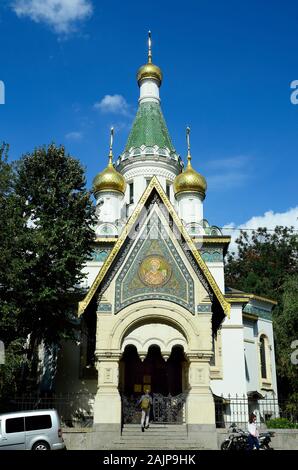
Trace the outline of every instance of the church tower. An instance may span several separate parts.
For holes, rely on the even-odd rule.
[[[112,164],[110,148],[110,158],[108,167],[94,179],[93,189],[97,202],[98,225],[96,230],[98,236],[115,236],[119,235],[123,226],[132,213],[153,176],[156,176],[169,200],[176,210],[180,218],[189,232],[194,236],[199,235],[203,229],[203,201],[205,197],[207,185],[205,178],[192,168],[190,150],[189,128],[187,128],[187,139],[188,151],[186,168],[183,172],[184,163],[173,146],[161,108],[160,101],[160,89],[163,79],[162,70],[152,62],[151,34],[149,30],[148,45],[148,56],[147,63],[139,68],[136,76],[140,91],[138,110],[124,150],[117,160],[115,166]]]
[[[148,48],[148,59],[146,64],[140,67],[137,73],[137,80],[140,90],[139,105],[137,113],[123,153],[119,157],[116,164],[116,169],[124,176],[127,183],[127,191],[125,195],[126,211],[126,215],[130,216],[134,208],[147,186],[153,176],[157,177],[168,197],[174,204],[173,182],[175,178],[181,171],[183,167],[183,162],[173,146],[160,105],[160,88],[162,83],[163,77],[161,69],[152,63],[151,33],[149,31]]]

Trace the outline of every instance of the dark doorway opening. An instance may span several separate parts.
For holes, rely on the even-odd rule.
[[[121,362],[121,367],[123,371],[122,376],[123,383],[120,386],[121,391],[127,395],[142,393],[147,386],[152,393],[158,393],[164,395],[176,395],[182,392],[182,372],[183,362],[185,361],[183,348],[179,346],[174,346],[168,361],[164,361],[159,346],[154,345],[150,346],[147,355],[143,363],[139,357],[136,347],[129,345],[125,349]]]
[[[174,346],[167,361],[162,356],[159,346],[154,345],[150,346],[147,356],[142,363],[135,346],[128,345],[125,349],[120,365],[120,391],[122,396],[123,420],[124,423],[135,423],[139,422],[140,416],[140,409],[138,406],[138,401],[145,389],[149,389],[153,400],[150,419],[156,422],[183,422],[183,408],[185,401],[185,397],[183,393],[183,373],[185,358],[182,346]]]

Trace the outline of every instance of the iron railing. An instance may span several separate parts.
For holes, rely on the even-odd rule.
[[[285,418],[294,425],[298,426],[298,402],[282,400],[271,397],[253,399],[245,395],[214,396],[215,408],[215,419],[217,428],[227,428],[233,423],[241,427],[246,426],[250,412],[256,413],[258,425],[266,425],[269,420],[276,418]],[[92,427],[93,421],[94,394],[82,392],[83,393],[66,393],[47,395],[23,395],[12,398],[4,403],[0,401],[0,414],[6,412],[53,408],[57,410],[63,427]],[[185,407],[187,400],[187,394],[163,396],[159,394],[152,394],[153,404],[151,411],[151,420],[160,423],[185,423]],[[139,423],[141,413],[137,398],[133,396],[129,397],[122,395],[122,423]]]
[[[243,396],[237,395],[236,396],[226,395],[228,396],[214,397],[215,405],[215,409],[216,427],[221,428],[227,428],[233,423],[241,427],[247,425],[250,412],[251,413],[255,413],[257,417],[257,422],[260,426],[265,425],[272,419],[279,418],[285,418],[291,423],[298,425],[298,402],[296,403],[278,399],[273,397],[268,397],[253,399],[244,394]]]
[[[186,394],[182,393],[175,396],[170,395],[165,396],[161,394],[152,394],[152,406],[150,410],[150,421],[157,423],[178,424],[185,422],[185,412]],[[140,397],[132,396],[129,397],[123,394],[121,397],[122,399],[122,420],[123,424],[139,424],[141,416],[141,409],[138,403]]]

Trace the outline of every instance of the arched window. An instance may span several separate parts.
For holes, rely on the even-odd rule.
[[[261,375],[262,379],[266,379],[267,377],[267,376],[266,351],[265,337],[263,336],[261,336],[260,341],[260,357],[261,371]]]

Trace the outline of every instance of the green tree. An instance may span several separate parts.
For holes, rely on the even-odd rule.
[[[82,292],[78,286],[84,277],[82,267],[90,255],[90,246],[94,236],[92,229],[94,209],[86,185],[84,170],[79,161],[66,154],[63,146],[57,147],[53,144],[36,150],[31,154],[27,154],[18,162],[15,189],[26,224],[26,240],[23,248],[26,261],[23,277],[26,281],[26,288],[22,293],[23,302],[22,315],[23,324],[30,329],[31,349],[33,350],[36,342],[57,343],[72,330],[74,302]]]
[[[274,326],[275,330],[277,355],[278,357],[277,371],[282,390],[288,390],[292,394],[296,393],[296,402],[297,404],[298,392],[298,373],[297,354],[294,354],[293,343],[298,340],[298,274],[294,274],[287,277],[283,286],[283,294],[280,303],[280,308],[277,309],[274,318]],[[297,351],[297,344],[295,347]]]
[[[0,396],[7,396],[16,392],[21,371],[26,361],[25,351],[24,347],[26,339],[27,333],[21,324],[20,314],[21,310],[16,297],[16,291],[21,290],[22,279],[21,274],[25,265],[25,261],[22,255],[23,252],[22,243],[24,224],[20,207],[14,193],[14,176],[13,166],[8,163],[8,152],[9,148],[7,144],[0,145],[0,223],[1,225],[0,236],[0,338],[5,346],[5,364],[0,366]]]
[[[84,170],[79,161],[67,154],[63,146],[58,147],[53,144],[39,148],[23,157],[17,162],[14,174],[6,180],[12,181],[4,196],[4,200],[12,199],[11,210],[15,212],[17,222],[3,210],[0,215],[2,225],[11,219],[3,236],[6,240],[8,247],[2,258],[2,264],[8,263],[9,267],[2,291],[4,298],[7,294],[15,306],[10,305],[2,309],[2,330],[5,337],[12,335],[8,342],[14,343],[14,351],[20,345],[24,358],[24,346],[26,340],[26,368],[23,367],[23,378],[27,378],[29,374],[28,364],[32,366],[37,346],[43,342],[47,347],[60,343],[63,339],[72,337],[76,321],[75,315],[77,302],[82,293],[79,284],[83,280],[82,267],[90,255],[90,246],[93,239],[93,216],[94,210],[90,195],[87,191]],[[6,174],[13,171],[5,166],[8,162],[3,159],[3,182]]]
[[[226,266],[226,285],[248,293],[252,293],[267,297],[277,301],[278,305],[273,309],[273,321],[276,349],[277,371],[280,392],[286,396],[297,390],[298,382],[297,374],[298,368],[292,364],[290,359],[291,351],[290,346],[293,340],[298,339],[298,312],[297,308],[298,268],[298,237],[293,227],[287,227],[277,226],[273,232],[268,232],[267,228],[260,228],[249,234],[242,230],[239,237],[236,241],[238,252],[227,255]]]

